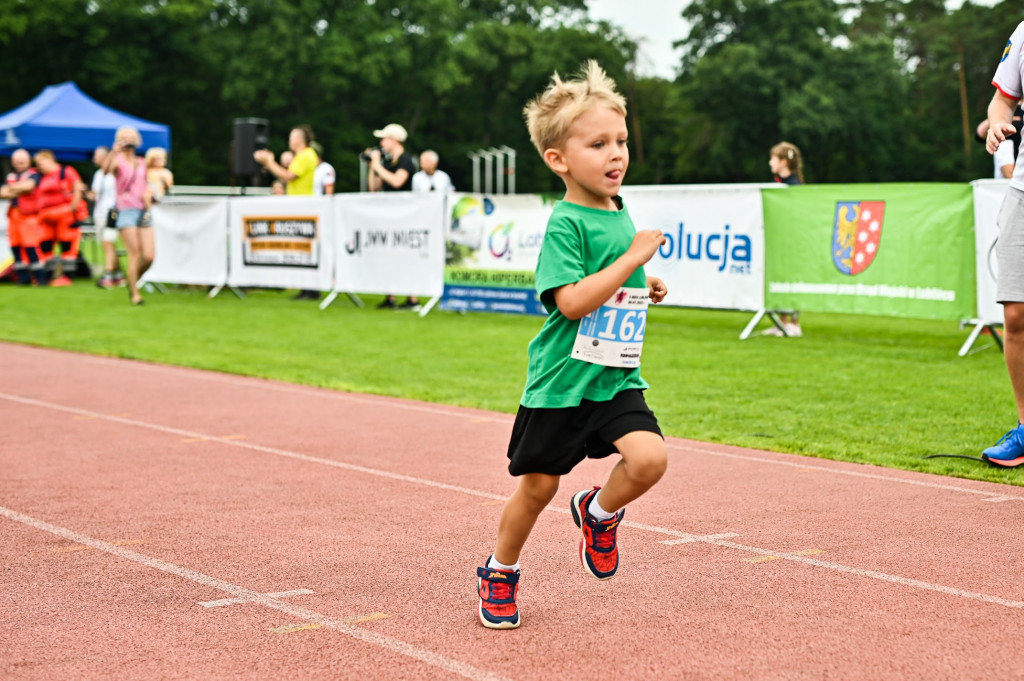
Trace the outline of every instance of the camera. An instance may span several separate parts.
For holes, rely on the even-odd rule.
[[[360,153],[359,158],[364,161],[369,162],[371,158],[371,152],[376,151],[381,152],[383,157],[383,152],[382,148],[378,145]]]

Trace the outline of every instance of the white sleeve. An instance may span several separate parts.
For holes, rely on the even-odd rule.
[[[417,171],[412,177],[412,186],[411,188],[413,192],[424,192],[429,191],[429,185],[427,184],[425,179],[426,175],[423,171]]]
[[[1024,90],[1022,90],[1022,82],[1024,67],[1022,45],[1024,41],[1024,21],[1017,26],[1017,27],[1006,44],[1002,57],[994,75],[992,83],[1006,96],[1015,99],[1024,96]]]
[[[994,155],[994,177],[997,179],[1006,179],[1002,173],[1002,168],[1006,165],[1014,165],[1015,161],[1013,154],[1013,140],[1007,139],[999,145]]]

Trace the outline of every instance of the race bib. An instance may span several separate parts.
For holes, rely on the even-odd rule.
[[[639,366],[646,325],[649,300],[649,288],[620,288],[606,303],[581,319],[571,356],[576,359],[610,367],[634,368]]]

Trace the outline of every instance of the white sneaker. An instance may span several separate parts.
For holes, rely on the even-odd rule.
[[[784,335],[782,330],[773,324],[771,327],[765,329],[760,333],[763,335],[778,337],[782,337]]]
[[[791,337],[802,337],[802,330],[798,323],[791,322],[783,325],[784,328],[787,335]]]

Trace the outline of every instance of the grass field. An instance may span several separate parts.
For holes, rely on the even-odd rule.
[[[644,375],[652,387],[646,396],[668,435],[876,465],[1024,485],[1024,470],[1003,470],[963,459],[922,459],[930,453],[978,454],[1014,423],[1014,405],[1001,353],[994,346],[960,359],[956,353],[967,334],[954,323],[805,313],[802,318],[806,336],[799,339],[761,337],[737,340],[750,314],[659,307],[651,311],[644,355]],[[290,301],[291,292],[253,291],[242,301],[227,291],[211,301],[200,290],[172,289],[167,295],[148,294],[146,306],[130,307],[125,290],[104,291],[82,280],[66,289],[26,289],[0,285],[0,340],[268,378],[340,390],[379,394],[509,412],[516,411],[525,376],[526,346],[541,324],[541,319],[486,314],[460,315],[436,310],[424,319],[413,313],[375,310],[373,296],[361,310],[342,297],[324,312],[308,301]],[[983,336],[977,347],[992,341]]]

